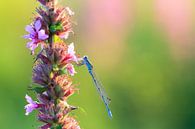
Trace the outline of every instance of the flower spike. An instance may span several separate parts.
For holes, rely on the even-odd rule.
[[[73,106],[70,106],[67,102],[68,98],[77,90],[73,84],[71,77],[75,75],[76,72],[73,65],[78,63],[78,58],[74,49],[74,44],[67,45],[63,40],[57,42],[54,38],[63,39],[67,39],[72,32],[72,25],[71,18],[75,13],[68,7],[63,8],[57,5],[57,0],[36,0],[42,5],[36,8],[37,15],[36,16],[33,23],[29,25],[24,29],[30,34],[24,35],[24,38],[30,40],[26,45],[29,50],[33,53],[38,46],[41,45],[41,49],[37,54],[33,54],[36,56],[33,67],[32,76],[32,82],[37,85],[32,87],[28,90],[34,91],[37,98],[37,101],[32,100],[31,96],[26,95],[25,97],[28,104],[24,107],[26,111],[25,115],[29,115],[33,110],[38,110],[37,119],[44,124],[38,128],[43,129],[81,129],[78,123],[71,115],[70,117],[70,112],[77,109]]]

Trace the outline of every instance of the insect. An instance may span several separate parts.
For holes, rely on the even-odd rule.
[[[93,69],[93,66],[90,62],[87,56],[84,56],[82,59],[82,65],[84,64],[87,68],[89,73],[91,76],[95,86],[100,96],[106,107],[108,114],[109,117],[112,118],[112,113],[109,107],[109,104],[111,100],[107,95],[101,83],[98,79]]]

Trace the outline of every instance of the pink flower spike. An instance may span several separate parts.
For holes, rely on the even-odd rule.
[[[67,64],[66,69],[67,67],[67,70],[71,76],[74,76],[75,73],[77,73],[75,70],[73,65],[71,64]]]
[[[39,104],[37,102],[33,101],[31,97],[27,95],[25,96],[26,100],[29,104],[28,103],[25,107],[26,111],[25,115],[29,115],[29,113],[30,113],[34,110],[38,108],[39,108]]]
[[[75,54],[76,53],[74,49],[74,43],[71,43],[68,47],[68,53],[71,57],[71,60],[77,62],[78,62],[78,60]]]

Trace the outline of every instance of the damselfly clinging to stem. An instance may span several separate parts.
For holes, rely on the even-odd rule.
[[[112,113],[109,107],[109,104],[111,100],[107,95],[101,83],[98,79],[93,69],[93,67],[89,60],[87,56],[85,56],[80,60],[82,60],[81,64],[86,66],[88,70],[88,71],[92,78],[95,86],[98,92],[101,97],[101,98],[105,105],[108,113],[109,117],[112,118]]]

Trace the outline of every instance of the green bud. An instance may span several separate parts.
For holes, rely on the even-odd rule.
[[[59,71],[61,75],[63,74],[67,74],[67,69],[65,68],[61,69],[59,70],[61,71]]]
[[[53,65],[53,70],[55,71],[59,71],[58,65],[56,64]]]
[[[49,27],[50,31],[50,32],[55,33],[57,31],[59,31],[63,29],[62,25],[60,24],[62,23],[57,23],[53,25],[52,25]]]

